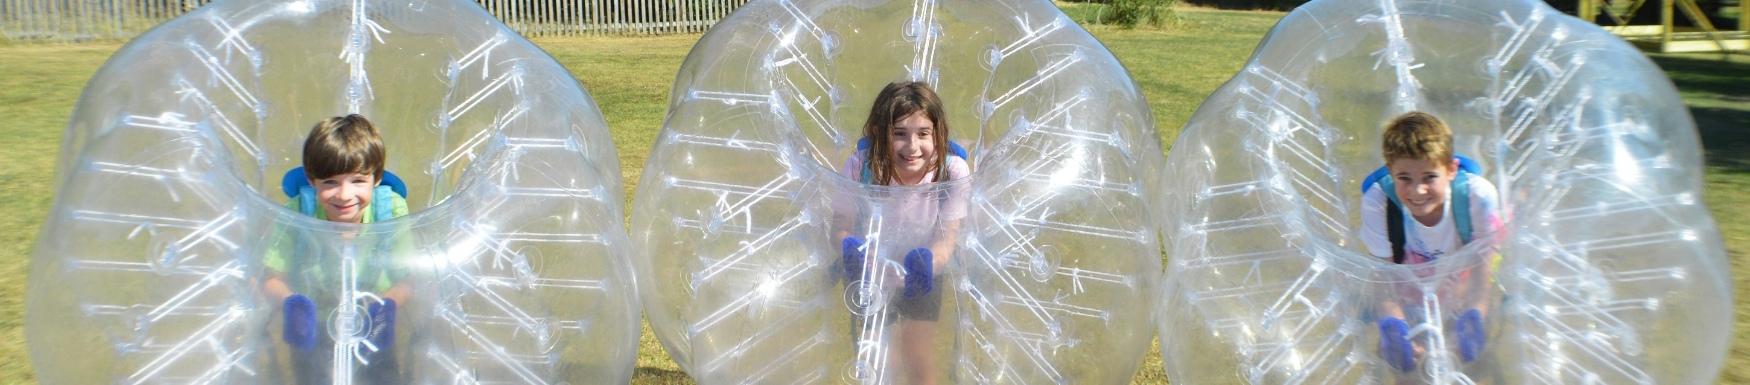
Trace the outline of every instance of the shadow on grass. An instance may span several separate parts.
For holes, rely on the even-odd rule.
[[[1750,74],[1750,61],[1738,60],[1728,60],[1716,55],[1689,54],[1681,56],[1669,55],[1649,56],[1653,61],[1670,76],[1679,89],[1688,92],[1698,92],[1716,94],[1740,101],[1750,101],[1750,81],[1746,80],[1746,74]]]
[[[1743,150],[1750,147],[1750,76],[1750,62],[1728,60],[1704,56],[1661,56],[1651,57],[1670,77],[1679,90],[1685,94],[1684,98],[1697,125],[1707,164],[1731,173],[1750,173],[1750,151]]]
[[[1732,109],[1726,108],[1692,107],[1690,110],[1695,119],[1702,142],[1706,163],[1710,166],[1722,168],[1725,172],[1750,174],[1750,150],[1750,109]]]
[[[686,373],[682,371],[651,367],[641,366],[635,369],[633,383],[644,384],[692,384],[694,383]]]

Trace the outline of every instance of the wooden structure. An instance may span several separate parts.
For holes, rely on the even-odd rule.
[[[1697,0],[1579,0],[1576,11],[1576,17],[1596,23],[1645,50],[1659,52],[1715,52],[1750,51],[1750,23],[1745,20],[1750,14],[1750,0],[1738,0],[1736,7],[1738,18],[1734,29],[1722,29],[1716,26]],[[1657,9],[1659,24],[1638,24],[1634,22],[1635,16],[1650,7]],[[1689,25],[1680,26],[1677,22],[1677,16],[1680,12]]]

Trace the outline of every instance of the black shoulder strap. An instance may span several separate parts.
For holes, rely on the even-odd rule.
[[[1392,250],[1392,259],[1394,264],[1403,264],[1406,258],[1405,247],[1405,237],[1404,222],[1402,212],[1398,205],[1390,199],[1387,199],[1386,215],[1388,230],[1388,237],[1390,241]]]

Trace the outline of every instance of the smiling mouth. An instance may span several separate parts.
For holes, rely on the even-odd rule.
[[[329,204],[337,211],[346,211],[351,209],[357,207],[357,202],[352,204],[339,205],[335,204]]]

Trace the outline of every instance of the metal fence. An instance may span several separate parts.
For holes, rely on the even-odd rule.
[[[477,0],[489,12],[525,36],[630,35],[702,32],[729,15],[732,11],[751,0]]]
[[[474,0],[513,29],[526,36],[639,35],[702,32],[750,0]],[[0,39],[16,42],[68,42],[128,39],[158,24],[194,10],[214,0],[0,0]]]
[[[177,17],[209,2],[208,0],[0,0],[0,35],[11,41],[76,41],[127,38],[142,32],[161,22]]]

